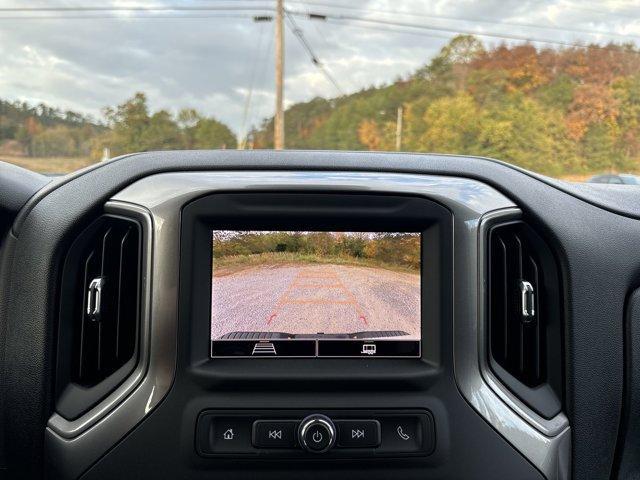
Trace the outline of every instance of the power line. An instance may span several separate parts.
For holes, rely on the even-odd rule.
[[[470,22],[476,22],[507,26],[512,26],[578,33],[593,35],[635,39],[639,39],[639,36],[565,26],[551,25],[546,25],[531,23],[508,22],[482,18],[469,18],[457,16],[437,15],[414,12],[405,12],[394,10],[358,7],[341,4],[308,0],[289,0],[289,2],[309,6],[314,6],[347,10],[378,13],[436,19]],[[85,6],[28,7],[0,7],[0,12],[13,13],[68,12],[145,12],[214,11],[263,10],[274,11],[273,7],[269,5],[255,7],[235,4],[236,5],[200,5],[192,6],[176,5],[154,6],[111,6],[107,7]],[[602,15],[609,13],[583,7],[571,6],[571,9],[591,12]],[[267,0],[240,0],[244,3],[263,2]],[[12,20],[29,19],[33,17],[10,17]],[[629,18],[615,12],[610,12],[614,16]],[[498,36],[498,34],[488,34],[484,36]],[[541,43],[553,43],[545,40]],[[4,19],[9,19],[9,17],[2,17]]]
[[[268,42],[264,57],[262,57],[266,60],[262,63],[262,67],[258,77],[260,84],[264,84],[266,81],[267,67],[269,63],[266,59],[271,55],[273,46],[274,36],[269,36],[269,42]],[[258,118],[263,118],[268,115],[264,115],[264,107],[267,103],[263,103],[262,107],[259,107],[258,111],[256,114]]]
[[[385,25],[395,27],[411,28],[421,30],[427,30],[458,34],[464,34],[484,37],[499,38],[507,40],[511,40],[552,44],[569,47],[580,48],[588,48],[609,49],[609,47],[595,44],[586,45],[572,42],[542,38],[531,36],[504,34],[497,32],[486,32],[464,29],[450,28],[433,25],[404,22],[383,19],[371,17],[362,17],[353,15],[337,14],[321,14],[326,20],[337,20],[358,22]],[[295,11],[290,11],[292,15],[301,16],[306,16],[305,12]]]
[[[414,29],[436,31],[455,34],[465,34],[485,37],[547,44],[578,48],[585,48],[610,49],[605,45],[591,44],[587,45],[579,43],[524,35],[507,34],[496,32],[444,27],[437,25],[421,24],[377,18],[369,16],[365,17],[354,15],[326,13],[314,13],[308,14],[298,11],[288,10],[293,15],[321,18],[333,21],[345,21]],[[242,5],[228,6],[205,6],[111,7],[1,7],[0,12],[20,12],[24,13],[45,12],[157,12],[235,11],[265,11],[272,12],[273,8],[269,6],[257,7]],[[125,20],[136,19],[180,19],[225,18],[247,18],[236,14],[226,15],[183,15],[177,16],[149,15],[139,16],[79,15],[71,16],[67,15],[45,16],[0,16],[0,20],[20,20],[89,19],[120,19]],[[610,33],[584,30],[584,33],[603,35],[610,35],[623,36],[627,38],[640,38]],[[356,9],[358,7],[346,7],[328,3],[314,2],[313,4],[336,7]],[[290,0],[291,2],[312,4],[298,0]],[[548,28],[535,26],[531,24],[534,28]],[[413,16],[425,16],[420,13]],[[454,17],[439,17],[446,18],[454,19]],[[397,14],[405,14],[400,12],[393,12]],[[253,0],[242,0],[246,2]],[[378,9],[376,11],[384,12]]]
[[[295,20],[288,10],[285,10],[286,17],[294,34],[309,55],[313,64],[320,69],[325,76],[334,86],[341,95],[346,95],[332,75],[328,72],[324,66],[319,60],[308,41],[306,39],[303,31],[297,24]]]
[[[328,42],[326,37],[321,30],[320,26],[320,22],[314,21],[315,22],[311,22],[316,33],[321,42],[326,46],[329,46]],[[311,17],[313,14],[311,10],[304,3],[302,4],[306,7],[305,9],[308,16]],[[293,0],[287,0],[290,2]]]
[[[602,31],[565,26],[515,22],[508,22],[484,18],[472,18],[457,16],[428,14],[417,12],[404,12],[396,10],[366,8],[332,3],[319,2],[307,0],[288,0],[292,3],[301,4],[307,6],[313,6],[333,8],[371,13],[372,12],[377,13],[435,19],[459,21],[477,23],[483,23],[513,27],[523,27],[568,32],[633,39],[640,39],[639,36],[624,34],[608,31]]]
[[[183,19],[187,20],[210,19],[224,18],[227,19],[250,19],[256,15],[250,14],[236,14],[232,13],[226,14],[221,13],[219,14],[203,14],[197,15],[193,14],[175,15],[137,15],[133,16],[111,15],[56,15],[24,16],[6,16],[0,15],[0,21],[5,20],[25,20],[29,21],[34,20],[118,20],[122,21],[137,20],[157,20],[155,19],[179,20]]]
[[[245,100],[241,130],[240,143],[242,149],[244,149],[246,142],[247,135],[246,128],[249,112],[251,105],[254,83],[259,63],[264,32],[265,30],[264,24],[261,24],[259,36],[252,64],[249,87]]]
[[[185,6],[181,5],[149,6],[121,6],[117,7],[73,6],[41,7],[0,7],[0,12],[15,13],[61,12],[150,12],[173,11],[209,11],[264,10],[275,11],[272,6],[267,4],[263,7],[258,7],[242,5],[206,6]]]
[[[352,23],[347,23],[346,21],[332,20],[331,23],[351,28],[357,28],[366,30],[386,32],[401,34],[415,35],[425,37],[450,40],[456,35],[452,33],[450,36],[418,30],[403,30],[396,28],[391,28],[383,26],[369,25],[364,25]]]

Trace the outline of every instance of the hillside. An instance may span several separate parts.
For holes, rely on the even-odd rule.
[[[528,44],[487,48],[473,36],[457,36],[438,55],[408,78],[380,88],[371,88],[332,100],[318,99],[290,106],[285,115],[287,148],[373,150],[395,150],[396,115],[398,106],[403,106],[402,150],[409,151],[469,154],[495,157],[551,176],[606,170],[635,171],[640,169],[640,50],[632,44],[539,50]],[[273,120],[269,119],[251,134],[254,148],[270,148],[272,144]]]
[[[193,109],[183,109],[175,116],[165,110],[150,112],[144,93],[136,93],[132,98],[117,106],[104,108],[105,123],[96,123],[87,117],[72,111],[61,111],[43,104],[34,107],[25,103],[0,101],[0,159],[45,172],[57,172],[68,171],[100,159],[106,147],[113,157],[125,153],[155,150],[202,148],[236,148],[236,137],[227,126],[213,118],[203,116]]]
[[[33,106],[23,102],[11,102],[0,99],[0,153],[21,156],[27,156],[88,155],[88,141],[105,130],[105,126],[98,124],[87,117],[74,111],[64,111],[47,105],[43,103]]]
[[[463,35],[455,38],[430,61],[407,78],[382,87],[372,87],[334,99],[317,98],[288,107],[285,117],[286,147],[292,149],[393,150],[396,144],[396,121],[398,108],[403,107],[402,151],[467,154],[494,157],[543,173],[577,179],[601,171],[640,171],[640,50],[632,44],[544,49],[525,44],[486,48],[475,36]],[[103,109],[103,124],[72,111],[64,111],[42,104],[36,106],[0,100],[0,158],[42,171],[67,171],[100,159],[105,148],[113,156],[130,152],[170,149],[237,148],[235,135],[228,127],[214,118],[204,116],[192,109],[182,109],[176,115],[163,109],[152,113],[144,93],[137,93],[122,104]],[[266,119],[260,127],[250,132],[248,144],[256,148],[273,148],[273,119]]]

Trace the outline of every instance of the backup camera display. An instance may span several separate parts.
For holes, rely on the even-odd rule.
[[[403,232],[242,231],[214,230],[212,236],[211,357],[420,357],[421,313],[421,234]]]

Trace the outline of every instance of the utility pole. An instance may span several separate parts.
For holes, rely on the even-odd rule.
[[[402,143],[402,139],[403,117],[403,107],[399,106],[397,109],[397,113],[396,136],[396,140],[395,151],[401,151]]]
[[[277,0],[275,34],[275,75],[276,97],[276,105],[274,123],[274,149],[279,150],[284,149],[284,120],[283,97],[283,81],[284,59],[284,33],[283,29],[284,13],[284,0]]]

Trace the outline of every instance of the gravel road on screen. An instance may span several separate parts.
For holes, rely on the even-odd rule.
[[[420,279],[418,274],[402,273],[376,268],[336,265],[266,266],[245,269],[228,275],[214,276],[213,282],[211,335],[214,339],[233,331],[248,331],[302,333],[348,333],[360,331],[402,330],[410,335],[397,338],[411,340],[420,338]]]

